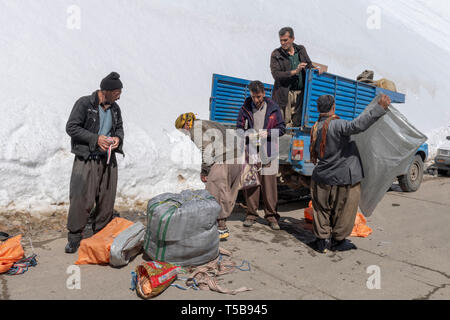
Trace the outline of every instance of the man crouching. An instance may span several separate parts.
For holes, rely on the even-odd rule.
[[[230,233],[226,223],[227,219],[231,214],[234,208],[240,187],[240,179],[242,166],[237,159],[238,155],[237,148],[233,145],[227,149],[226,140],[226,128],[222,125],[212,121],[196,119],[194,113],[186,113],[179,116],[175,123],[175,127],[191,137],[191,139],[202,152],[201,180],[206,184],[206,190],[214,197],[221,207],[221,211],[218,220],[219,239],[222,241],[227,239]]]

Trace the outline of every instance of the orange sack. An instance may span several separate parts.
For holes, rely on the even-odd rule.
[[[354,226],[352,232],[350,236],[357,237],[365,237],[369,236],[372,232],[371,228],[367,226],[367,221],[363,214],[359,212],[358,212],[356,217]],[[309,204],[309,208],[304,209],[304,215],[305,219],[309,222],[313,222],[314,210],[312,207],[312,203],[310,200]]]
[[[8,271],[14,263],[20,260],[24,257],[24,251],[21,242],[22,235],[18,235],[3,242],[0,242],[0,274]]]
[[[358,212],[356,217],[354,226],[352,232],[350,236],[357,237],[365,237],[369,236],[372,232],[371,228],[366,225],[367,221],[366,219],[362,213]]]
[[[85,264],[108,264],[110,260],[110,248],[115,238],[123,231],[132,225],[134,223],[124,218],[115,218],[99,232],[87,239],[82,240],[78,252],[78,260],[74,263],[78,265]]]
[[[313,221],[314,209],[309,207],[304,210],[304,215],[305,219],[309,222],[312,222]]]
[[[314,211],[312,205],[312,201],[310,201],[308,205],[308,208],[304,209],[304,215],[305,219],[309,222],[311,222],[313,221]]]

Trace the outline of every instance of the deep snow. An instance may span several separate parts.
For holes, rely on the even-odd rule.
[[[296,31],[297,42],[305,45],[312,60],[329,65],[329,72],[353,78],[366,69],[374,70],[376,79],[385,77],[394,81],[399,91],[407,94],[407,104],[397,107],[415,126],[437,141],[450,122],[447,94],[450,86],[448,75],[450,68],[450,5],[447,1],[387,0],[220,1],[188,0],[166,1],[144,1],[104,0],[100,1],[0,0],[0,66],[2,73],[0,82],[0,210],[48,211],[61,204],[67,204],[69,181],[73,157],[70,153],[70,141],[65,131],[65,124],[75,100],[97,89],[101,79],[111,71],[118,71],[125,85],[120,102],[125,126],[125,158],[119,157],[119,175],[118,202],[132,204],[145,201],[162,192],[178,192],[186,188],[203,188],[199,178],[200,154],[189,140],[173,129],[174,120],[181,112],[194,111],[202,118],[207,118],[212,74],[218,73],[273,83],[269,68],[269,54],[279,45],[277,31],[288,24]],[[376,4],[381,10],[381,28],[376,30],[367,29],[368,8]],[[74,11],[67,12],[72,4],[80,9],[81,29],[69,29],[67,24]]]

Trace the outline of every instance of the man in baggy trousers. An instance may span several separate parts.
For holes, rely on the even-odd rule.
[[[101,81],[100,88],[89,96],[82,97],[75,103],[66,126],[66,131],[71,138],[72,151],[75,155],[70,184],[70,204],[67,223],[68,235],[68,242],[65,248],[65,253],[75,253],[78,249],[90,214],[95,205],[93,229],[94,234],[105,227],[112,219],[117,187],[118,175],[117,163],[115,153],[123,153],[122,149],[124,134],[120,107],[116,102],[120,97],[123,86],[118,73],[113,72]]]
[[[381,117],[385,114],[391,102],[388,96],[382,95],[377,105],[368,112],[363,113],[352,121],[341,120],[335,113],[336,107],[334,97],[327,95],[322,95],[317,101],[318,110],[320,114],[319,119],[311,130],[311,142],[310,149],[311,161],[317,165],[313,172],[311,183],[311,194],[314,211],[313,224],[313,232],[317,239],[310,245],[318,252],[325,253],[330,249],[334,251],[344,251],[357,248],[346,238],[351,234],[357,213],[360,196],[361,182],[364,176],[362,165],[358,149],[355,142],[351,140],[351,135],[365,131]]]

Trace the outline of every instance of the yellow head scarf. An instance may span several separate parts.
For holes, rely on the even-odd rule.
[[[189,129],[192,128],[193,124],[193,123],[196,119],[196,117],[194,113],[190,112],[180,115],[176,120],[175,123],[175,127],[178,129],[182,129],[187,122]]]

